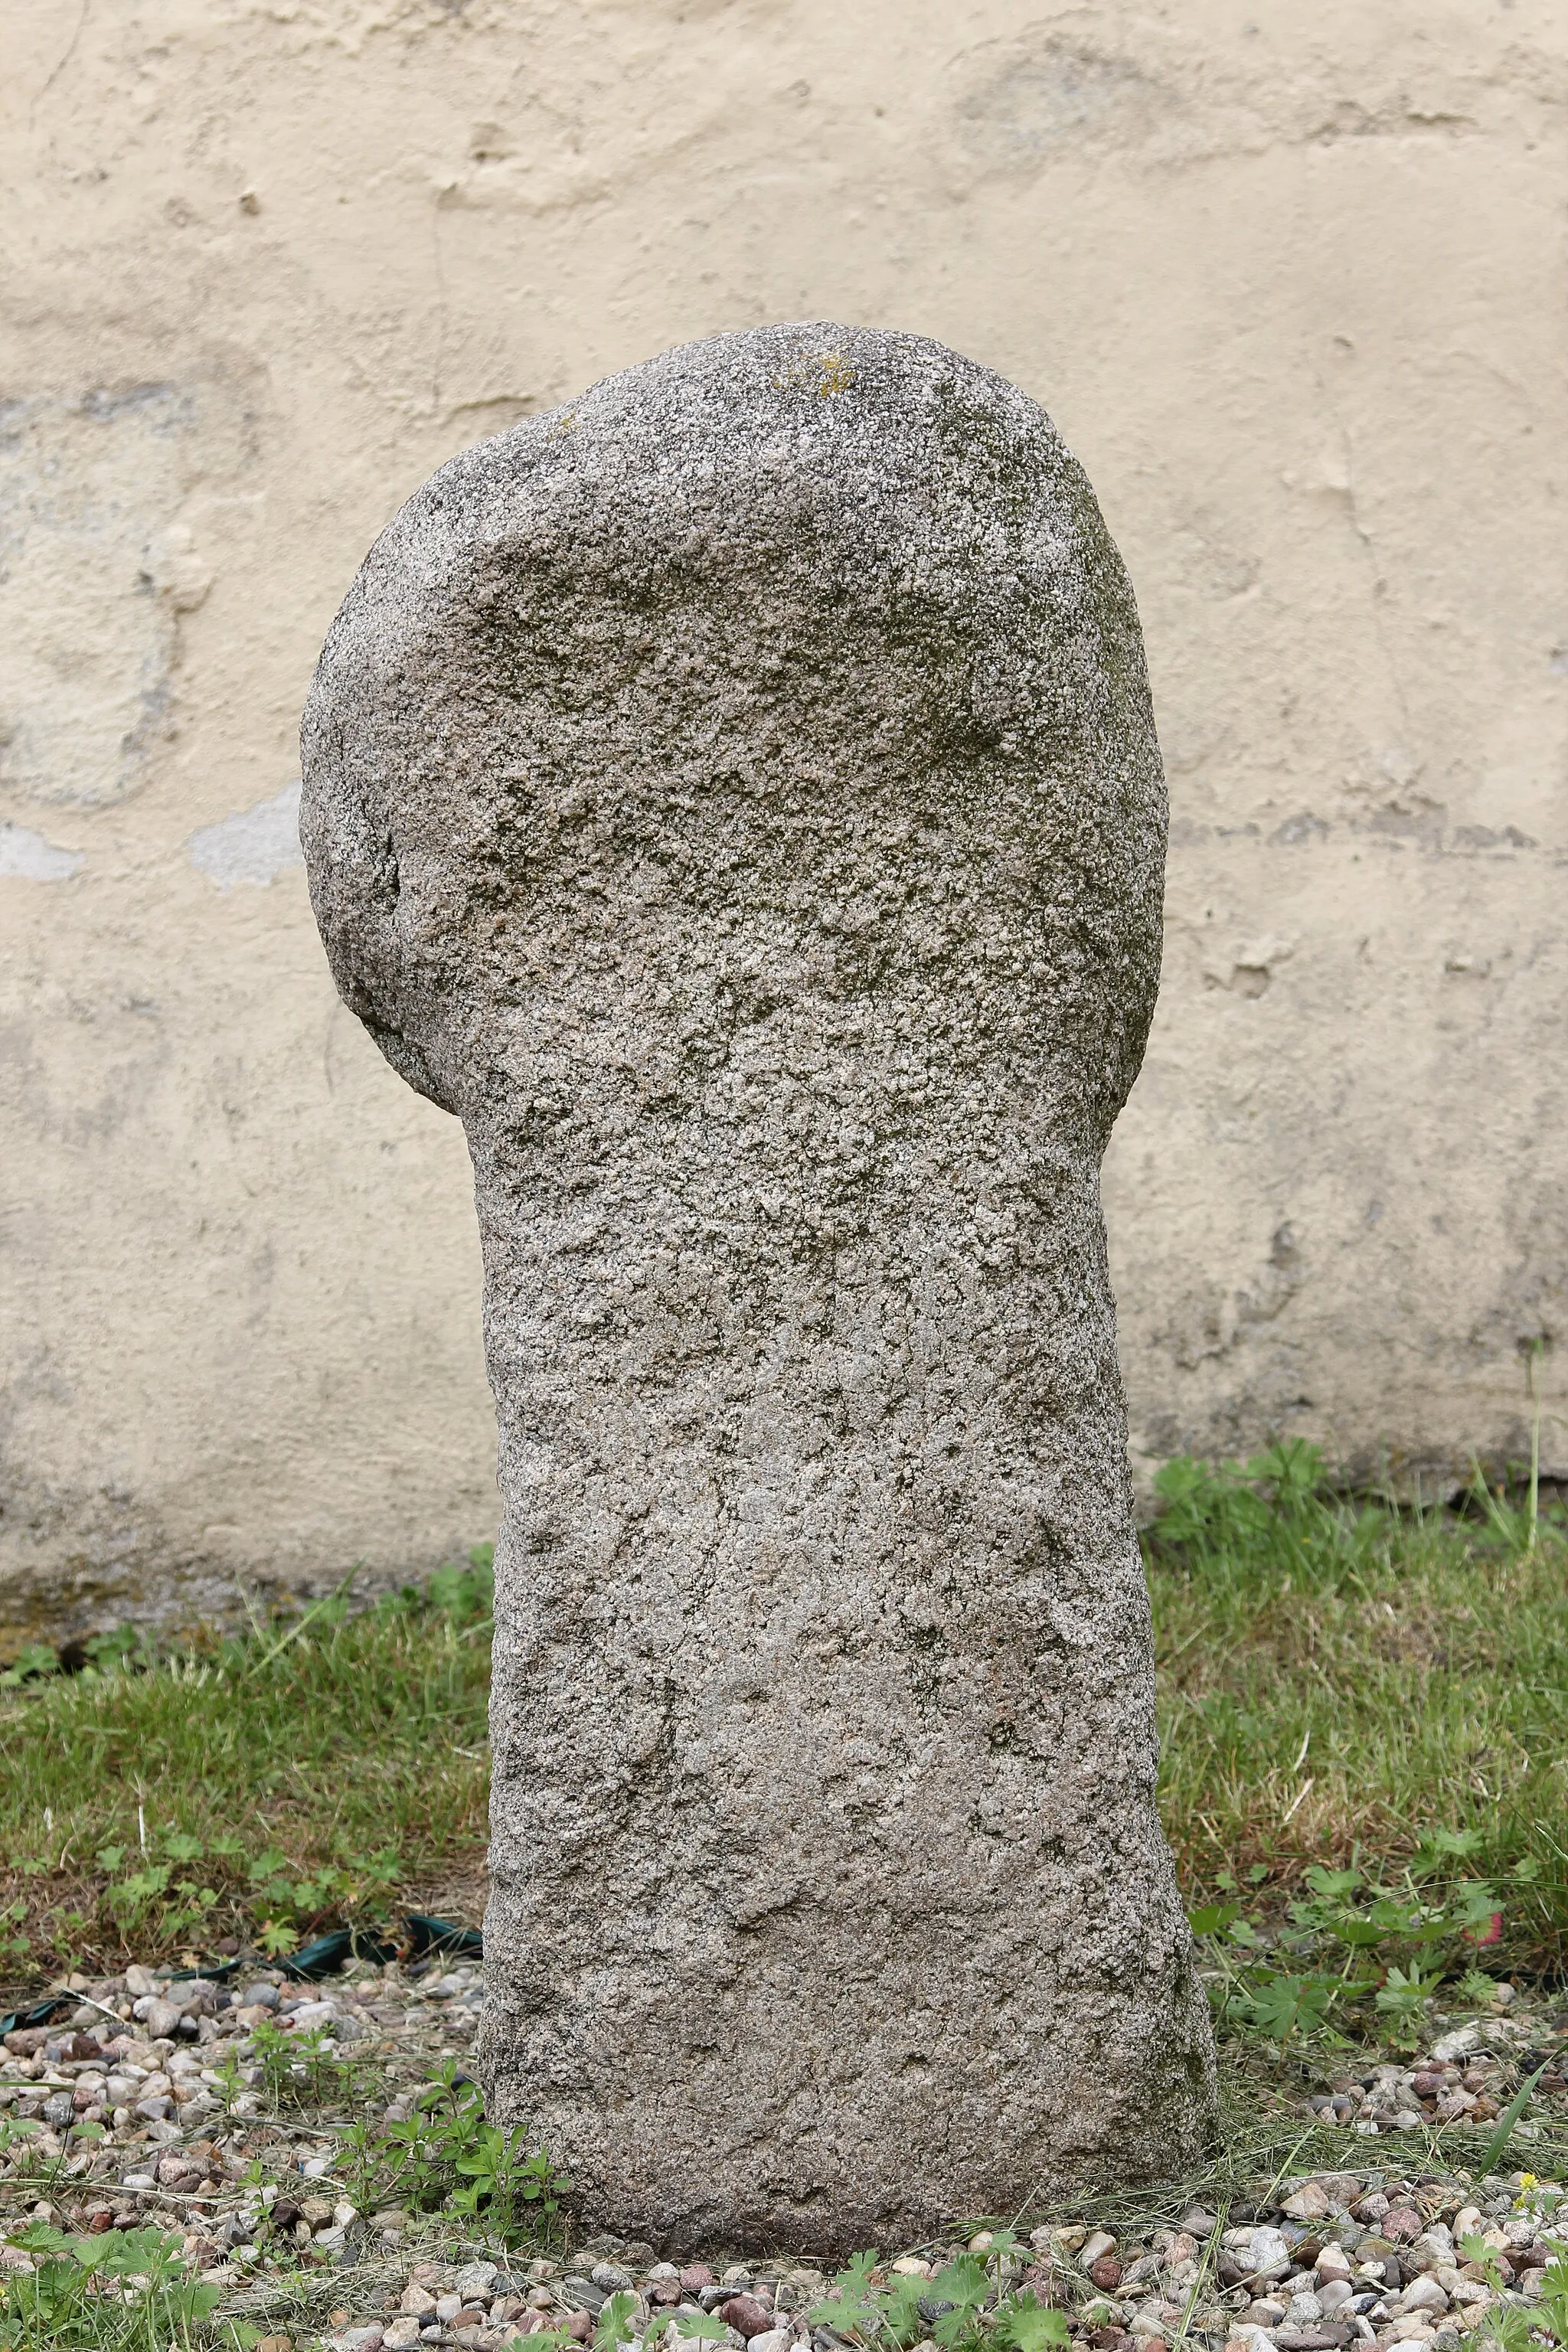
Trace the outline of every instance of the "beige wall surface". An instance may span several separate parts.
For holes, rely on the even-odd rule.
[[[0,292],[0,1252],[5,1303],[0,1628],[191,1608],[226,1593],[413,1571],[493,1528],[493,1431],[479,1349],[478,1244],[460,1131],[399,1083],[332,996],[293,835],[297,717],[322,634],[370,539],[421,478],[454,450],[677,341],[770,319],[829,318],[928,332],[1007,373],[1045,403],[1089,472],[1138,588],[1173,803],[1164,992],[1144,1075],[1112,1146],[1106,1182],[1136,1462],[1309,1434],[1357,1474],[1436,1483],[1529,1445],[1529,1349],[1562,1331],[1568,1269],[1568,1125],[1563,1082],[1568,592],[1563,286],[1568,19],[1557,0],[1203,0],[1054,6],[1033,0],[10,0],[4,98],[5,263]],[[1548,1465],[1568,1457],[1562,1353],[1540,1359]]]

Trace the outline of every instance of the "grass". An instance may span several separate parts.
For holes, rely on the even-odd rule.
[[[1479,1486],[1466,1512],[1407,1513],[1335,1496],[1312,1449],[1296,1446],[1218,1473],[1179,1462],[1161,1475],[1169,1506],[1148,1547],[1162,1714],[1163,1818],[1191,1900],[1255,1877],[1279,1895],[1302,1888],[1308,1870],[1376,1866],[1386,1883],[1491,1887],[1500,1935],[1492,1960],[1556,1974],[1568,1951],[1568,1548],[1561,1517],[1517,1510]]]
[[[1335,1942],[1348,1908],[1403,1903],[1403,1919],[1374,1953],[1379,1964],[1462,1969],[1498,1920],[1487,1963],[1557,1973],[1568,1945],[1568,1545],[1560,1518],[1514,1509],[1479,1486],[1469,1511],[1414,1514],[1336,1496],[1310,1448],[1288,1446],[1245,1466],[1173,1463],[1161,1476],[1167,1507],[1148,1545],[1160,1676],[1164,1821],[1194,1904],[1247,1896],[1247,1916],[1219,1927],[1231,1957],[1248,1933]],[[356,1612],[346,1591],[292,1623],[149,1653],[131,1633],[89,1643],[81,1672],[60,1673],[53,1653],[29,1653],[0,1680],[0,1976],[21,1990],[47,1978],[247,1938],[289,1950],[328,1924],[371,1921],[402,1904],[455,1903],[480,1879],[485,1828],[490,1570],[486,1551],[414,1591]],[[1325,1895],[1309,1877],[1324,1870],[1362,1873],[1361,1887]],[[1287,1945],[1286,1971],[1321,1976]]]
[[[227,1937],[289,1951],[325,1925],[372,1921],[403,1900],[429,1900],[479,1870],[486,1834],[489,1576],[487,1552],[358,1614],[344,1592],[294,1625],[148,1654],[129,1635],[100,1643],[81,1672],[51,1674],[37,1654],[20,1661],[0,1708],[0,1971],[12,1984],[180,1951],[210,1952]]]

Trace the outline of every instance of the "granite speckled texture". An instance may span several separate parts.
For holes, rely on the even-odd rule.
[[[1112,2168],[1124,2183],[1181,2169],[1207,2147],[1215,2110],[1208,2019],[1157,1817],[1150,1616],[1134,1531],[1098,1183],[1100,1151],[1137,1070],[1157,988],[1165,803],[1133,598],[1086,478],[1037,405],[997,376],[921,338],[806,323],[721,337],[670,352],[454,459],[423,486],[374,544],[330,633],[305,717],[303,835],[314,905],[340,991],[405,1078],[462,1118],[475,1168],[500,1452],[486,2082],[493,2115],[527,2118],[600,2220],[660,2245],[910,2242],[952,2213],[1012,2211]]]

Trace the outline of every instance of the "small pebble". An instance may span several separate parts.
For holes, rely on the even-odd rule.
[[[773,2315],[752,2294],[741,2292],[719,2306],[720,2316],[741,2336],[750,2340],[773,2331],[774,2326]]]

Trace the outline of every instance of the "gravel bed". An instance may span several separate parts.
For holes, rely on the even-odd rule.
[[[484,2352],[550,2330],[588,2342],[608,2296],[629,2294],[630,2352],[653,2352],[678,2313],[716,2314],[735,2352],[837,2352],[842,2339],[806,2315],[831,2288],[830,2267],[802,2249],[791,2259],[661,2263],[655,2249],[600,2235],[539,2256],[489,2248],[451,2216],[357,2210],[342,2180],[341,2136],[349,2124],[404,2119],[437,2065],[467,2055],[483,1994],[476,1967],[407,1970],[356,1965],[326,1986],[292,1985],[274,1968],[246,1969],[230,1989],[132,1967],[123,1977],[72,1984],[79,2006],[48,2026],[11,2033],[0,2069],[0,2115],[30,2117],[40,2128],[9,2146],[0,2165],[0,2270],[28,2269],[33,2258],[13,2242],[31,2218],[87,2232],[162,2224],[183,2231],[186,2263],[223,2293],[225,2315],[289,2322],[262,2341],[268,2352],[327,2344],[335,2352]],[[966,2248],[988,2260],[1000,2294],[1026,2288],[1064,2311],[1073,2334],[1095,2352],[1158,2352],[1189,2343],[1217,2352],[1331,2352],[1362,2344],[1453,2352],[1497,2307],[1538,2305],[1556,2222],[1554,2185],[1512,2170],[1479,2182],[1441,2161],[1441,2130],[1498,2116],[1520,2079],[1544,2065],[1540,2092],[1563,2091],[1568,2025],[1510,2000],[1507,1987],[1490,2015],[1438,2021],[1426,2053],[1409,2063],[1379,2063],[1296,2093],[1302,2126],[1343,2126],[1347,2169],[1288,2178],[1255,2206],[1189,2207],[1139,2227],[1100,2225],[1092,2210],[1038,2228],[1011,2253],[994,2255],[987,2235],[890,2256],[871,2284],[937,2274]],[[313,2036],[317,2051],[356,2062],[374,2095],[356,2115],[266,2113],[256,2034],[264,2024]],[[26,2203],[43,2166],[52,2168],[49,2200]],[[1510,2167],[1540,2131],[1524,2123]],[[934,2330],[942,2306],[935,2295],[920,2308]]]

